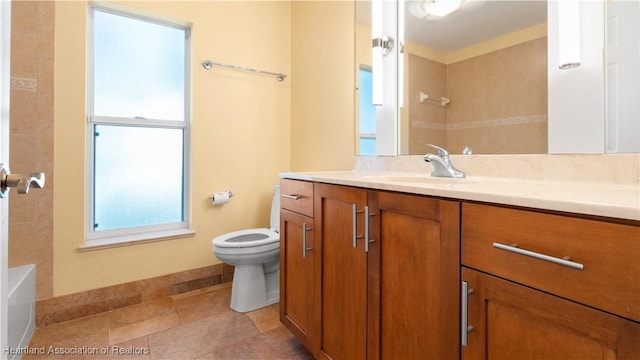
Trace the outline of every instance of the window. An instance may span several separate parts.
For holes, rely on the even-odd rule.
[[[87,245],[93,240],[109,238],[117,242],[176,235],[188,232],[189,104],[189,76],[189,27],[156,20],[107,8],[90,6],[91,35],[88,58],[89,76],[87,137],[89,151],[88,168]]]
[[[361,67],[359,71],[359,92],[360,96],[359,101],[359,155],[376,155],[376,109],[373,105],[372,94],[372,71]]]

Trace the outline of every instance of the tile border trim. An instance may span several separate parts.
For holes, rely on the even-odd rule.
[[[36,301],[36,327],[38,328],[83,317],[95,315],[120,308],[159,299],[202,288],[231,282],[233,278],[234,266],[221,263],[209,266],[166,275],[152,278],[115,285]]]
[[[440,130],[454,130],[476,128],[486,128],[490,127],[514,125],[534,123],[547,122],[547,115],[544,114],[540,115],[534,115],[514,117],[495,119],[453,123],[437,123],[420,120],[412,120],[411,124],[413,128],[420,128]]]
[[[10,77],[10,89],[13,90],[36,92],[38,91],[38,82],[36,79],[17,77]]]

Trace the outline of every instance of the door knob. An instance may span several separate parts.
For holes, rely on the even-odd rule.
[[[41,172],[33,173],[29,175],[15,174],[11,174],[9,169],[5,164],[0,164],[0,197],[2,198],[6,197],[11,187],[16,187],[19,194],[27,194],[32,185],[37,188],[43,188],[45,184],[45,174]]]

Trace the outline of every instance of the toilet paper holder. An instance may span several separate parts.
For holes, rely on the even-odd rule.
[[[225,190],[225,191],[213,193],[209,198],[214,206],[217,205],[221,205],[227,202],[230,198],[234,196],[234,195],[231,190]],[[225,194],[226,192],[227,198],[227,199],[220,201],[221,199],[216,200],[216,194]],[[225,198],[225,195],[221,197]]]

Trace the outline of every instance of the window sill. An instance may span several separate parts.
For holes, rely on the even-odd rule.
[[[88,240],[85,241],[85,244],[81,245],[77,248],[77,251],[82,252],[120,247],[162,241],[191,237],[195,237],[195,231],[191,229],[175,229],[171,230],[161,231],[130,235],[112,237]]]

